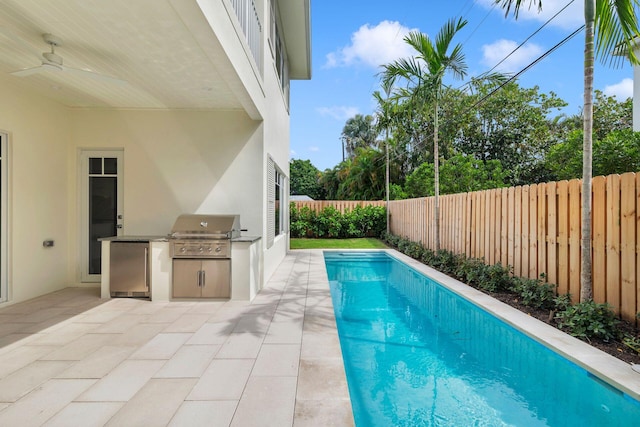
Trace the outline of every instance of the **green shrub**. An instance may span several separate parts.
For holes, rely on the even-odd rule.
[[[487,267],[481,280],[478,286],[481,289],[490,292],[502,292],[510,290],[513,286],[513,280],[510,275],[510,270],[508,267],[504,267],[499,263]]]
[[[326,206],[320,213],[317,218],[317,237],[337,238],[341,236],[342,225],[341,218],[342,213],[332,206]]]
[[[523,305],[543,309],[554,309],[556,305],[554,301],[556,285],[546,283],[539,279],[518,278],[514,280],[514,284],[513,291],[520,296]]]
[[[607,342],[617,336],[617,326],[619,322],[608,304],[600,304],[593,301],[587,301],[568,306],[564,311],[557,312],[556,316],[559,328],[578,338],[589,341],[593,338],[597,338]]]
[[[420,258],[420,261],[425,264],[431,266],[433,266],[435,260],[437,255],[436,255],[435,251],[432,250],[427,248],[424,248],[422,255]]]
[[[290,229],[292,237],[312,237],[317,233],[315,228],[317,220],[317,216],[315,212],[307,206],[298,209],[294,203],[290,203]]]
[[[290,225],[291,237],[334,238],[347,238],[380,236],[386,228],[386,208],[382,206],[375,206],[355,207],[352,211],[347,211],[343,214],[332,206],[325,207],[321,212],[317,213],[308,207],[297,208],[294,202],[290,204]]]
[[[415,259],[421,259],[422,256],[424,252],[424,248],[423,247],[420,243],[414,242],[409,242],[406,248],[406,250],[405,254]]]
[[[640,354],[640,338],[634,336],[627,333],[625,333],[623,338],[622,340],[623,344],[631,349],[636,352]]]
[[[474,287],[480,287],[480,284],[487,274],[488,266],[485,264],[483,259],[469,258],[461,261],[456,269],[455,274],[458,279]]]
[[[555,297],[553,301],[555,308],[556,311],[563,311],[567,309],[571,304],[571,295],[568,293],[560,295],[559,295]]]
[[[454,275],[460,263],[464,260],[464,256],[455,254],[449,251],[442,249],[436,252],[433,263],[433,267],[444,273],[448,275]]]

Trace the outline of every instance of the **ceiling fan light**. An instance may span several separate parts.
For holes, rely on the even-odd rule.
[[[43,62],[42,65],[43,69],[44,69],[57,72],[59,71],[63,71],[63,67],[60,65],[55,63],[47,62]]]
[[[61,66],[63,65],[63,61],[62,57],[52,52],[43,52],[42,54],[43,56],[49,63],[59,65],[57,66]]]

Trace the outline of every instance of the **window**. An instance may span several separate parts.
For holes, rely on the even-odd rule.
[[[280,85],[287,104],[289,104],[289,78],[288,61],[284,44],[282,38],[278,22],[278,13],[275,1],[271,1],[270,37],[271,47],[276,69],[278,76]]]
[[[271,158],[268,158],[268,195],[267,218],[267,248],[271,247],[276,236],[280,235],[286,231],[286,217],[287,209],[285,196],[286,178]]]

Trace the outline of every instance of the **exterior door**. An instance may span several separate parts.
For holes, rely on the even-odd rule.
[[[121,235],[123,226],[123,193],[122,189],[123,150],[103,151],[82,151],[80,161],[82,182],[81,183],[81,204],[82,208],[81,229],[81,281],[86,282],[99,282],[101,273],[101,245],[100,238]]]

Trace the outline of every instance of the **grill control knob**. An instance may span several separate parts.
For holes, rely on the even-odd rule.
[[[181,247],[180,250],[180,252],[184,253],[185,251],[186,253],[186,248],[185,247]]]
[[[212,252],[213,248],[212,250],[212,247],[208,247],[208,252]]]
[[[215,251],[218,252],[219,252],[223,249],[219,246],[217,247],[216,247]]]
[[[199,246],[199,251],[201,254],[204,250],[202,246],[200,248]]]

